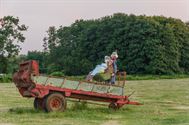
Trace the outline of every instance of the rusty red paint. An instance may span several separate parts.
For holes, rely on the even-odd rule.
[[[69,89],[57,87],[49,85],[45,86],[37,83],[34,83],[31,78],[32,76],[36,76],[39,75],[39,67],[37,61],[33,60],[29,61],[22,63],[20,65],[19,71],[14,74],[13,79],[14,82],[16,86],[19,90],[20,94],[24,97],[32,97],[43,98],[51,92],[59,92],[66,96],[66,97],[79,99],[86,100],[90,100],[103,102],[116,103],[119,108],[126,104],[139,105],[140,103],[132,101],[129,100],[128,96],[121,96],[104,93],[105,94],[95,92],[78,90],[73,89]],[[55,100],[54,99],[51,106],[56,108],[58,104],[59,103]]]
[[[61,107],[61,100],[60,100],[56,98],[54,99],[52,99],[50,103],[50,107],[57,109]]]

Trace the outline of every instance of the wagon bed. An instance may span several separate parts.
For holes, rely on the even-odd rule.
[[[13,79],[14,82],[20,93],[23,97],[33,97],[35,98],[34,103],[34,107],[37,109],[41,109],[47,111],[64,111],[66,108],[66,98],[70,98],[82,100],[89,100],[101,102],[105,102],[109,103],[109,108],[117,109],[122,107],[123,105],[128,104],[139,105],[139,103],[138,102],[130,101],[128,97],[124,95],[124,89],[125,81],[123,81],[120,85],[120,81],[118,85],[112,85],[99,82],[79,81],[70,79],[63,77],[56,77],[40,75],[39,73],[39,69],[38,64],[35,60],[31,60],[20,64],[19,71],[14,74]]]

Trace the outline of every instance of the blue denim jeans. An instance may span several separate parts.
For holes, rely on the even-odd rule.
[[[116,79],[116,75],[113,75],[111,78],[111,82],[110,80],[111,84],[115,84]]]

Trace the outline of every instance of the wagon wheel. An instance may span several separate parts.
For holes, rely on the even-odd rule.
[[[34,101],[34,108],[38,110],[44,110],[44,99],[42,98],[35,98]]]
[[[115,110],[119,109],[118,105],[116,103],[112,102],[111,102],[108,107],[111,109]]]
[[[61,94],[59,93],[54,93],[50,94],[50,95],[46,97],[45,102],[45,109],[47,112],[56,111],[62,112],[66,109],[66,105],[67,105],[65,97]]]

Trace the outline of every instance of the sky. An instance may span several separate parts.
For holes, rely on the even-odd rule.
[[[75,22],[75,20],[80,19],[96,19],[105,16],[114,14],[119,12],[128,14],[143,15],[151,16],[156,15],[161,15],[167,17],[171,17],[180,19],[185,22],[189,20],[189,0],[0,0],[0,18],[4,16],[10,15],[12,16],[19,17],[20,23],[29,26],[28,32],[24,33],[26,38],[25,42],[20,45],[22,49],[20,54],[27,54],[27,52],[35,50],[42,51],[43,49],[42,44],[43,46],[43,39],[46,35],[46,30],[47,32],[49,26],[54,26],[59,27],[60,25],[64,26],[68,26]]]

